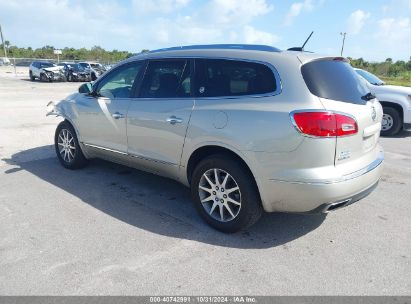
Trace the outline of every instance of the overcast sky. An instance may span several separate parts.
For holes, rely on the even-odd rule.
[[[249,43],[273,45],[283,49],[301,45],[312,30],[316,31],[305,49],[324,54],[339,54],[342,40],[340,32],[347,32],[346,45],[344,55],[356,58],[361,57],[371,61],[384,60],[388,57],[398,60],[408,60],[411,55],[411,0],[347,0],[303,0],[299,1],[275,0],[87,0],[0,0],[0,22],[6,39],[15,45],[34,48],[49,45],[59,48],[68,47],[90,47],[98,45],[110,50],[114,49],[138,52],[143,49],[153,49],[180,45],[218,43]]]

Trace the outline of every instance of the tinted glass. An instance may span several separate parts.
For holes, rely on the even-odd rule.
[[[167,60],[162,61],[150,61],[142,83],[140,97],[145,98],[166,98],[189,97],[191,90],[190,61],[182,60]]]
[[[311,93],[319,97],[351,103],[364,104],[367,102],[362,97],[366,95],[369,91],[363,83],[358,77],[353,68],[347,62],[328,60],[318,60],[303,65],[301,69],[303,77]]]
[[[51,67],[56,66],[55,64],[46,62],[40,62],[39,65],[40,68],[47,68]]]
[[[76,71],[85,71],[84,67],[83,67],[79,64],[76,64],[72,65],[73,70]]]
[[[384,83],[383,81],[376,76],[366,71],[362,70],[354,70],[367,81],[372,84],[377,85],[383,85]]]
[[[270,93],[276,91],[276,81],[272,70],[267,65],[256,63],[232,60],[208,59],[198,59],[196,62],[196,96],[203,97],[231,96],[252,95]]]
[[[143,62],[137,62],[125,65],[118,68],[112,71],[98,83],[97,93],[101,96],[109,98],[127,98],[131,97],[131,90],[134,82],[138,74],[141,70],[143,66]]]

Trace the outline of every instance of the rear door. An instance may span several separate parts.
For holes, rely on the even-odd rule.
[[[302,73],[307,86],[314,95],[318,96],[325,109],[334,112],[340,112],[354,118],[357,123],[358,129],[357,133],[336,138],[335,165],[343,175],[351,173],[366,167],[378,157],[380,151],[377,145],[381,128],[382,114],[382,108],[378,101],[370,94],[369,90],[359,78],[357,74],[346,60],[342,58],[323,58],[308,62],[302,66]],[[348,124],[346,127],[351,128]]]
[[[194,103],[194,99],[191,93],[191,81],[192,59],[163,59],[149,61],[140,87],[138,97],[133,99],[130,104],[127,122],[128,153],[132,156],[137,165],[155,173],[171,177],[177,176],[186,133]]]

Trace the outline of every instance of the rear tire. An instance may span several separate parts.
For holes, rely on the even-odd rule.
[[[70,169],[77,169],[82,168],[86,166],[88,162],[81,150],[77,137],[76,133],[73,127],[66,121],[62,121],[57,127],[55,134],[55,150],[58,158],[60,162],[65,168]]]
[[[383,117],[381,135],[384,136],[392,136],[398,134],[402,128],[402,119],[400,114],[399,111],[394,108],[390,107],[383,107]]]
[[[208,157],[200,162],[194,170],[191,181],[191,191],[192,199],[198,212],[205,221],[214,228],[225,233],[233,233],[251,226],[259,219],[263,212],[259,193],[253,177],[246,168],[228,156],[220,154],[216,154]]]
[[[29,71],[29,76],[31,81],[34,81],[35,79],[35,78],[32,73],[32,71]]]

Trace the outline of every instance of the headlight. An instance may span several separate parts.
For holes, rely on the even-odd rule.
[[[74,72],[72,74],[73,76],[77,76],[78,74]]]

